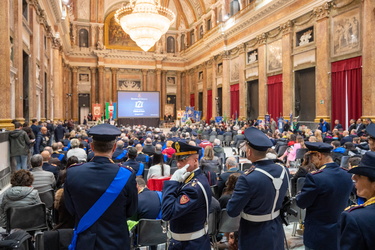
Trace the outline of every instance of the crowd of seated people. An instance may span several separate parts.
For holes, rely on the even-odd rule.
[[[364,124],[361,118],[350,125],[351,131],[339,126],[331,131],[328,123],[321,122],[317,129],[300,126],[297,131],[287,121],[282,128],[266,125],[262,122],[256,121],[236,121],[205,124],[174,126],[169,131],[165,132],[159,128],[154,128],[140,125],[134,126],[120,126],[122,134],[117,141],[112,160],[117,163],[129,166],[137,173],[138,178],[144,178],[139,184],[142,190],[147,190],[147,180],[155,178],[170,177],[172,173],[175,149],[171,147],[174,142],[180,141],[203,147],[200,156],[200,164],[210,181],[211,186],[217,185],[221,188],[218,195],[221,208],[225,208],[225,203],[229,200],[236,181],[241,172],[235,158],[230,158],[226,165],[218,156],[224,153],[223,147],[226,145],[222,138],[230,137],[232,147],[237,148],[244,139],[244,131],[251,126],[256,127],[268,135],[275,146],[275,151],[279,159],[273,158],[275,161],[280,160],[288,167],[296,166],[296,158],[298,150],[303,149],[305,141],[313,141],[330,143],[334,147],[332,154],[335,162],[340,164],[343,156],[349,156],[349,166],[358,163],[364,153],[370,150],[368,140],[365,132],[366,126],[372,122],[368,119]],[[39,146],[31,145],[29,170],[21,170],[13,173],[12,180],[12,187],[6,191],[0,209],[4,226],[5,209],[15,204],[28,205],[40,202],[38,191],[49,189],[55,190],[55,201],[54,208],[57,213],[54,223],[55,228],[71,228],[74,224],[74,220],[64,208],[63,192],[66,169],[76,164],[81,164],[95,157],[90,148],[91,139],[87,134],[87,127],[73,126],[69,123],[58,122],[51,128],[51,123],[36,122],[30,127],[25,123],[23,128],[28,134],[31,139],[39,136]],[[298,177],[302,177],[316,169],[307,156],[301,159],[299,168],[292,182],[294,186]],[[286,150],[282,154],[277,150],[286,146]],[[13,197],[15,193],[20,195],[18,200]],[[148,170],[147,175],[144,175],[144,170]]]

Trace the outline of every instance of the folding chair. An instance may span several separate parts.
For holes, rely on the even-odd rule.
[[[150,246],[162,244],[166,244],[167,247],[167,235],[166,230],[163,229],[163,221],[161,220],[149,219],[141,219],[138,224],[137,227],[137,236],[136,245],[137,247],[146,246]]]
[[[48,229],[46,217],[46,208],[44,203],[39,204],[19,207],[11,207],[6,211],[7,215],[7,223],[6,230],[8,234],[12,229],[19,228],[24,230],[28,232],[31,231],[42,230],[46,230]]]
[[[222,233],[226,233],[238,231],[240,223],[240,220],[241,218],[239,214],[237,217],[230,217],[228,214],[226,209],[222,209],[220,213],[220,217],[219,221],[218,232]]]
[[[214,249],[218,249],[217,246],[217,241],[216,237],[218,228],[217,226],[218,222],[218,216],[216,212],[215,211],[211,213],[210,212],[208,219],[208,235],[210,236],[212,244],[213,244],[214,248]]]
[[[53,214],[54,208],[53,210],[54,200],[54,194],[55,194],[53,189],[43,192],[41,192],[40,191],[39,196],[41,200],[45,205],[46,206],[46,210],[47,220],[49,228],[53,228],[53,220],[54,216]]]

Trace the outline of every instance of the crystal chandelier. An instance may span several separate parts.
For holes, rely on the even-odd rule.
[[[131,0],[130,3],[116,11],[115,16],[115,20],[120,24],[123,29],[131,38],[140,47],[145,51],[147,51],[160,39],[162,35],[166,33],[170,26],[175,20],[175,14],[167,8],[163,7],[155,0]]]

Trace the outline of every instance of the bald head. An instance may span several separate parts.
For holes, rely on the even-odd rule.
[[[50,154],[48,151],[43,151],[41,154],[41,155],[43,159],[43,161],[49,161],[51,155]]]
[[[43,126],[43,128],[42,126],[40,130],[42,134],[47,134],[47,130],[48,131],[46,127]]]

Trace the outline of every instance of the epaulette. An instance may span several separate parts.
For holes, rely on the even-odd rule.
[[[119,167],[122,167],[127,169],[131,171],[132,172],[134,172],[134,169],[131,167],[127,165],[118,164]]]
[[[354,210],[359,208],[363,208],[364,207],[363,203],[362,205],[352,205],[347,207],[344,211],[350,212]]]
[[[246,175],[248,175],[255,170],[256,166],[253,165],[243,173]]]
[[[313,175],[323,172],[322,170],[315,170],[317,171],[312,171],[311,174]]]

